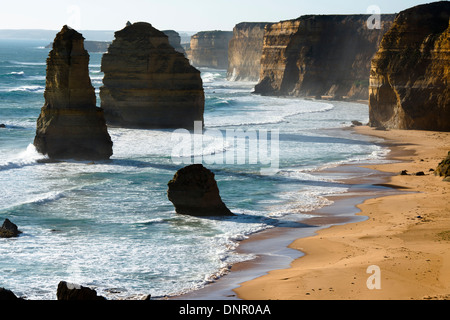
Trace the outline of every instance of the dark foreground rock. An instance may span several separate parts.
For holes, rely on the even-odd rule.
[[[4,223],[3,224],[0,228],[0,238],[8,238],[17,237],[22,233],[15,224],[10,221],[9,219],[5,219]]]
[[[0,288],[0,301],[7,301],[20,300],[12,291],[4,288]]]
[[[214,177],[214,173],[209,170],[199,163],[195,165],[191,165],[179,170],[168,184],[168,198],[174,205],[177,213],[182,214],[196,216],[232,216],[233,214],[222,201],[217,184]]]
[[[57,293],[57,300],[106,300],[106,298],[97,295],[97,293],[95,290],[75,284],[64,282],[66,281],[62,281],[58,284]]]

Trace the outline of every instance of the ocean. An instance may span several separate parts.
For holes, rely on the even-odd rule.
[[[23,233],[15,239],[0,239],[0,285],[27,299],[40,300],[55,300],[58,282],[67,281],[90,287],[109,299],[123,299],[150,294],[156,298],[177,295],[201,288],[226,274],[231,264],[253,259],[254,255],[236,253],[240,241],[259,231],[284,226],[294,226],[311,215],[311,210],[332,204],[325,196],[347,192],[348,186],[336,180],[340,177],[313,174],[318,170],[348,163],[382,162],[388,151],[377,144],[377,140],[346,130],[354,119],[364,123],[368,122],[368,108],[365,104],[277,97],[265,97],[252,94],[255,83],[226,81],[226,70],[201,69],[206,98],[204,128],[204,134],[179,130],[135,130],[119,128],[108,128],[114,144],[111,160],[98,162],[82,161],[45,162],[45,156],[37,153],[33,146],[37,118],[44,103],[47,41],[33,40],[0,40],[0,123],[7,127],[0,129],[0,224],[8,217]],[[198,161],[214,172],[222,199],[235,216],[223,218],[199,218],[177,215],[167,196],[167,184],[179,168]],[[90,75],[97,94],[102,83],[101,53],[90,53]],[[240,148],[227,138],[228,134],[242,134],[235,139],[242,143]],[[299,238],[303,231],[298,227]]]

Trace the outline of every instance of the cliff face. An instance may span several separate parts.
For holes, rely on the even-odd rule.
[[[266,28],[261,63],[260,83],[255,87],[255,92],[267,95],[284,95],[321,97],[325,96],[337,99],[345,98],[350,99],[368,99],[368,83],[371,59],[376,52],[382,37],[392,24],[395,15],[382,15],[381,29],[369,29],[367,25],[370,15],[322,15],[320,16],[304,16],[297,19],[274,24]]]
[[[228,69],[228,48],[229,42],[233,36],[233,32],[225,31],[204,31],[196,34],[191,37],[190,48],[187,54],[193,66],[198,67],[207,67],[219,69]]]
[[[264,41],[264,30],[266,26],[270,27],[271,23],[251,23],[245,22],[236,25],[233,31],[233,36],[229,43],[228,56],[228,62],[227,79],[231,81],[258,81],[260,76],[261,62],[261,58]]]
[[[449,24],[450,14],[450,2],[443,1],[411,8],[400,13],[397,17],[393,26],[385,35],[378,51],[372,62],[370,81],[370,125],[375,126],[383,126],[387,128],[450,131],[450,28]]]
[[[95,92],[89,77],[89,56],[84,47],[84,39],[81,34],[65,26],[57,35],[47,61],[46,89],[44,93],[45,104],[37,121],[37,129],[34,144],[38,152],[46,154],[51,158],[66,159],[84,159],[88,160],[107,159],[112,155],[112,142],[108,133],[102,109],[96,107],[96,99]]]
[[[115,33],[115,39],[102,59],[102,70],[104,74],[103,85],[100,89],[101,104],[107,121],[110,125],[132,128],[185,128],[190,129],[194,127],[194,121],[203,121],[204,103],[204,95],[202,79],[198,70],[191,66],[183,54],[176,51],[170,44],[167,36],[147,23],[140,22],[128,26],[122,30]]]

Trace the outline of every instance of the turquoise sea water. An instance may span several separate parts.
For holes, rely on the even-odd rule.
[[[157,297],[177,294],[200,288],[223,274],[232,263],[252,259],[252,255],[237,254],[234,250],[241,240],[258,231],[279,226],[296,226],[312,209],[331,204],[324,196],[346,192],[347,187],[327,177],[310,174],[315,170],[343,163],[353,163],[382,160],[387,151],[375,144],[372,139],[341,129],[349,126],[352,120],[368,122],[368,107],[362,104],[339,102],[328,102],[289,98],[264,97],[252,94],[254,83],[227,82],[225,70],[202,69],[206,97],[205,126],[202,148],[194,150],[194,155],[215,173],[223,201],[237,216],[224,218],[197,218],[177,215],[167,197],[167,183],[179,169],[188,163],[186,158],[172,158],[175,145],[181,146],[175,138],[174,130],[136,130],[108,128],[114,143],[114,154],[110,161],[92,163],[71,161],[52,163],[38,162],[46,157],[37,153],[32,145],[39,113],[44,101],[46,59],[48,54],[45,41],[26,41],[0,40],[0,120],[7,128],[0,128],[0,221],[9,218],[24,233],[17,239],[0,239],[0,285],[28,299],[55,299],[57,284],[62,280],[96,288],[99,294],[112,299],[148,294]],[[269,145],[279,132],[279,171],[268,176],[260,173],[272,163],[248,163],[255,151],[248,144],[244,159],[231,156],[234,162],[221,162],[216,159],[227,159],[234,148],[217,134],[225,137],[227,130],[260,133],[269,132]],[[90,62],[91,78],[96,91],[102,85],[101,54],[92,53]],[[194,134],[183,132],[180,137],[187,141],[194,142]]]

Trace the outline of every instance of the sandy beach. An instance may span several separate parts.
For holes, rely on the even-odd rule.
[[[360,134],[370,135],[385,139],[385,143],[391,150],[389,158],[397,161],[388,164],[372,165],[367,168],[390,174],[384,186],[392,187],[392,195],[389,194],[368,199],[356,207],[361,210],[357,216],[366,218],[354,223],[341,224],[319,230],[315,235],[297,240],[290,244],[289,248],[301,251],[304,255],[294,260],[289,268],[275,270],[257,278],[240,284],[238,288],[234,289],[239,298],[247,300],[397,300],[424,299],[450,299],[450,202],[448,198],[450,183],[434,175],[433,171],[450,150],[450,133],[445,132],[392,130],[382,131],[367,127],[355,127],[355,131]],[[408,175],[399,175],[402,170],[407,170]],[[425,175],[415,175],[422,170]]]

